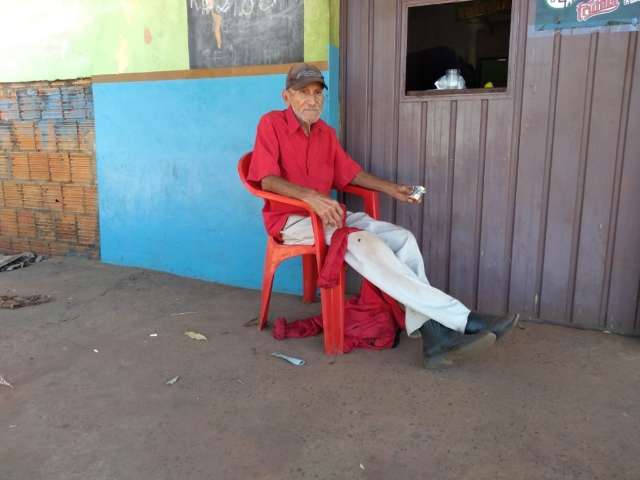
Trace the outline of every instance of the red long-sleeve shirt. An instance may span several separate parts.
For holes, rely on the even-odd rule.
[[[277,176],[300,186],[313,189],[324,194],[329,194],[332,188],[343,189],[362,169],[344,150],[339,143],[334,130],[321,119],[312,125],[309,136],[306,135],[290,106],[287,110],[269,112],[262,117],[259,123],[248,175],[250,181],[260,182],[266,176]],[[263,215],[266,231],[273,236],[277,236],[284,226],[289,215],[306,215],[307,212],[296,207],[264,201]]]

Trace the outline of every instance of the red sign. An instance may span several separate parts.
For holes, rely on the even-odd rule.
[[[587,0],[577,4],[576,9],[578,21],[583,22],[595,16],[612,12],[618,9],[620,5],[619,0]]]

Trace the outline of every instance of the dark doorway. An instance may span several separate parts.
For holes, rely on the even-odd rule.
[[[508,75],[509,53],[509,41],[511,22],[511,0],[471,0],[473,1],[419,6],[408,8],[406,76],[406,91],[420,91],[436,89],[435,82],[446,74],[448,69],[457,69],[463,77],[467,88],[506,88]]]

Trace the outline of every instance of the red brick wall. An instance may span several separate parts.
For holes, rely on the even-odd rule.
[[[19,252],[29,250],[45,255],[79,254],[98,257],[97,194],[96,188],[93,102],[90,79],[70,81],[40,82],[13,84],[0,84],[0,253]]]

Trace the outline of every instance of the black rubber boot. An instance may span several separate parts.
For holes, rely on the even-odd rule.
[[[465,334],[477,334],[485,331],[489,331],[495,334],[498,339],[505,335],[509,331],[519,322],[519,314],[515,314],[503,316],[492,315],[488,314],[482,314],[478,312],[471,312],[468,317],[467,324],[465,330]]]
[[[419,328],[422,336],[424,367],[427,369],[441,369],[454,365],[456,361],[463,360],[465,357],[473,355],[490,347],[495,343],[496,337],[492,332],[484,331],[480,333],[468,335],[457,332],[448,328],[433,320],[429,320]]]

